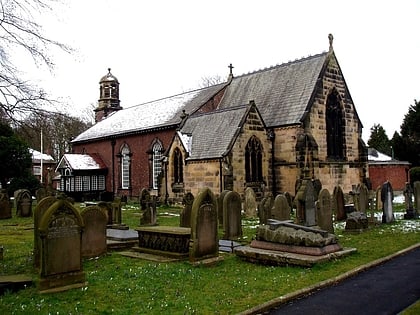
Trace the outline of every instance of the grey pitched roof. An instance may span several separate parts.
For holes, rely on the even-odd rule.
[[[76,137],[72,142],[81,142],[140,132],[152,129],[163,128],[176,125],[181,121],[181,115],[183,110],[190,114],[196,110],[207,101],[218,91],[223,88],[224,84],[220,84],[214,86],[187,92],[173,96],[134,106],[111,113],[108,117],[97,123],[87,130]]]
[[[189,153],[188,159],[209,159],[222,157],[228,149],[240,128],[244,117],[250,107],[244,105],[215,111],[205,114],[193,116],[188,118],[184,125],[178,133],[186,148]]]
[[[320,54],[255,72],[239,76],[234,78],[226,91],[218,108],[225,108],[234,105],[245,104],[252,100],[256,103],[265,123],[269,127],[296,124],[300,122],[310,101],[313,92],[318,79],[321,73],[328,54],[329,53],[325,52]]]

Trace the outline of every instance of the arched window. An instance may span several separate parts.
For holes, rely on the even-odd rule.
[[[158,184],[159,176],[162,171],[162,156],[163,148],[162,143],[158,140],[153,144],[152,149],[152,168],[153,180],[153,189],[158,189]]]
[[[129,147],[125,144],[121,151],[121,187],[122,189],[126,189],[130,188],[130,159],[131,155]]]
[[[174,183],[177,184],[183,183],[183,159],[181,151],[177,148],[174,151],[173,159],[174,175]]]
[[[256,136],[252,136],[250,140],[248,141],[245,152],[245,164],[246,182],[259,182],[263,181],[262,170],[262,155],[263,149],[260,141]]]
[[[327,142],[327,154],[328,158],[335,159],[344,159],[344,145],[343,128],[344,130],[342,107],[341,109],[340,98],[338,93],[335,89],[327,96],[326,111],[326,120]]]

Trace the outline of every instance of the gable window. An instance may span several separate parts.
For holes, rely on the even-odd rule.
[[[246,182],[259,182],[263,181],[262,170],[262,155],[263,149],[260,140],[256,136],[252,136],[248,142],[246,146],[245,155],[245,164]]]
[[[152,163],[153,185],[153,189],[158,189],[158,185],[159,177],[162,171],[162,164],[161,164],[163,148],[161,142],[157,140],[153,145],[152,150]]]
[[[121,153],[121,187],[122,189],[126,189],[130,188],[130,159],[131,155],[129,147],[126,145],[122,148]]]
[[[183,183],[183,159],[181,151],[177,148],[174,151],[173,163],[174,169],[174,183],[177,184]]]
[[[335,89],[327,96],[326,111],[326,121],[327,143],[327,154],[328,158],[338,160],[344,158],[344,138],[343,134],[344,126],[343,115],[340,102],[340,98],[338,93]]]

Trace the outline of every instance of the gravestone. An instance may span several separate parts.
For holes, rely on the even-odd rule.
[[[107,225],[110,226],[113,224],[113,219],[112,215],[113,215],[112,207],[110,202],[102,201],[101,201],[97,203],[97,206],[101,208],[106,214],[107,212]]]
[[[145,188],[143,188],[140,193],[139,204],[140,202],[140,207],[142,211],[146,209],[151,201],[151,196],[149,190]]]
[[[85,285],[85,274],[82,267],[81,243],[82,239],[83,220],[77,209],[68,201],[64,199],[59,199],[46,210],[39,223],[41,268],[40,272],[39,289],[42,292],[60,291],[83,286]]]
[[[97,206],[88,206],[82,210],[80,214],[83,219],[84,227],[82,235],[82,257],[88,258],[97,257],[102,255],[106,253],[107,249],[107,222],[108,220],[106,212],[101,208]]]
[[[217,198],[217,202],[218,206],[217,210],[218,212],[218,221],[220,226],[223,226],[223,215],[224,217],[223,208],[223,202],[225,195],[231,190],[223,190]]]
[[[382,186],[378,186],[380,187],[377,187],[376,192],[376,202],[375,207],[376,211],[382,211],[383,207],[382,199],[381,198],[381,194]]]
[[[342,221],[346,219],[345,202],[344,194],[340,186],[336,186],[334,189],[333,194],[333,201],[332,203],[333,211],[335,214],[335,220],[338,221]]]
[[[191,218],[192,206],[194,201],[194,197],[192,193],[190,192],[189,192],[184,195],[183,200],[184,207],[181,212],[180,215],[180,227],[191,227]]]
[[[112,224],[117,225],[123,224],[122,223],[122,219],[121,208],[122,204],[121,199],[120,197],[115,197],[113,202],[111,203],[112,211],[112,217],[113,221]]]
[[[37,268],[41,267],[40,266],[41,255],[40,251],[41,241],[39,233],[39,226],[41,219],[45,213],[57,200],[57,198],[52,196],[51,196],[41,199],[43,200],[38,201],[36,208],[35,206],[34,215],[34,266]]]
[[[148,225],[156,225],[157,223],[157,216],[156,201],[156,197],[151,195],[147,202],[145,202],[145,208],[142,212],[142,214],[140,220],[140,224],[141,226]]]
[[[35,193],[35,195],[37,202],[39,202],[43,199],[48,196],[48,193],[46,188],[42,187],[38,189],[37,189]]]
[[[369,193],[368,189],[365,184],[362,183],[357,186],[357,194],[358,198],[357,199],[358,203],[358,207],[356,207],[357,211],[362,212],[366,214],[368,209],[369,209]]]
[[[381,198],[383,205],[383,210],[382,223],[389,223],[394,221],[395,220],[393,212],[393,198],[394,200],[393,190],[390,182],[386,181],[382,186],[381,193]]]
[[[334,232],[333,222],[332,215],[332,207],[331,196],[328,190],[326,189],[322,189],[318,196],[316,216],[317,225],[323,230],[325,230],[333,234]]]
[[[224,218],[223,222],[224,232],[223,238],[229,240],[236,240],[242,236],[241,211],[242,204],[240,195],[236,192],[230,191],[225,196],[223,202],[223,208]]]
[[[272,193],[267,193],[267,194],[261,201],[258,206],[258,215],[260,222],[260,224],[266,224],[268,219],[270,219],[272,215],[271,216],[271,212],[274,202],[274,201]]]
[[[6,190],[2,189],[0,192],[0,219],[7,219],[12,217],[12,211],[9,197]]]
[[[274,204],[272,209],[271,212],[271,218],[277,220],[281,221],[285,221],[290,220],[291,214],[291,209],[288,201],[285,195],[283,194],[278,194],[274,200]]]
[[[25,189],[26,190],[19,190],[19,192],[16,197],[17,197],[16,204],[16,212],[17,216],[22,217],[28,217],[32,216],[32,197],[30,191]]]
[[[420,213],[420,181],[415,181],[413,184],[414,202],[414,204],[415,216],[418,217]]]
[[[217,202],[215,197],[209,188],[203,188],[198,194],[193,203],[191,218],[191,237],[189,253],[189,258],[192,263],[200,260],[211,258],[218,257],[218,234],[217,211]]]
[[[405,185],[405,188],[403,192],[404,194],[405,204],[405,208],[406,212],[404,215],[404,219],[413,219],[415,218],[415,214],[413,202],[413,189],[410,184],[410,183],[407,182]]]
[[[306,226],[316,226],[316,209],[315,202],[316,198],[315,195],[315,191],[311,179],[304,179],[297,193],[297,217],[296,215],[297,223]]]
[[[245,212],[245,216],[249,218],[253,218],[256,217],[257,205],[256,197],[255,193],[253,189],[249,187],[248,186],[245,190],[244,207]]]

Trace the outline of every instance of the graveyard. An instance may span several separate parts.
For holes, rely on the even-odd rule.
[[[417,244],[419,240],[420,221],[416,219],[405,219],[407,207],[402,196],[397,196],[392,203],[393,215],[389,222],[381,223],[383,212],[375,210],[368,213],[368,217],[376,222],[366,228],[356,225],[355,231],[348,231],[348,220],[334,221],[331,227],[325,226],[325,230],[332,229],[341,247],[356,249],[352,254],[307,266],[284,264],[255,263],[242,259],[232,252],[218,250],[211,245],[195,245],[193,258],[177,259],[168,262],[135,258],[123,254],[121,250],[103,250],[103,244],[94,239],[96,252],[84,247],[88,238],[95,238],[102,233],[99,229],[92,234],[78,235],[78,223],[83,230],[100,210],[89,203],[71,203],[61,200],[44,198],[42,202],[48,204],[42,218],[38,217],[37,202],[32,203],[31,215],[16,215],[14,208],[11,218],[0,220],[1,276],[19,275],[31,280],[17,290],[6,290],[0,297],[0,312],[14,314],[130,314],[139,313],[156,314],[161,313],[182,314],[222,314],[239,313],[278,297],[287,295],[351,271],[363,265]],[[144,204],[134,201],[123,204],[114,224],[141,233],[164,230],[171,235],[178,235],[180,229],[185,232],[189,225],[200,224],[198,218],[208,216],[211,209],[203,207],[201,214],[191,215],[190,222],[186,222],[185,207],[181,205],[160,206],[145,215]],[[200,231],[192,232],[191,239],[206,238],[214,230],[219,240],[226,239],[232,234],[237,243],[247,246],[255,241],[262,219],[278,225],[278,220],[271,222],[270,218],[286,219],[271,213],[266,218],[246,217],[243,212],[240,229],[236,224],[207,226],[203,236]],[[50,291],[59,281],[71,281],[68,290]],[[61,254],[55,255],[50,263],[39,247],[44,247]],[[191,263],[209,257],[218,258],[209,265]],[[57,233],[56,227],[71,221],[71,227],[64,232]],[[300,215],[299,206],[291,218],[296,222],[308,219]],[[70,271],[65,278],[57,276],[66,265]],[[229,194],[232,207],[239,202],[236,194]],[[76,247],[78,237],[84,237],[80,248]],[[263,202],[271,205],[284,202],[271,200]],[[162,241],[154,241],[149,239],[149,243],[161,245]],[[34,229],[34,220],[39,224],[39,230]],[[191,196],[185,200],[187,205],[191,201]],[[45,245],[46,240],[52,240],[52,244]],[[106,221],[100,214],[97,220]],[[214,244],[210,238],[206,244]],[[65,252],[72,252],[71,258]],[[210,196],[199,197],[207,200]],[[228,219],[225,212],[224,223]]]

